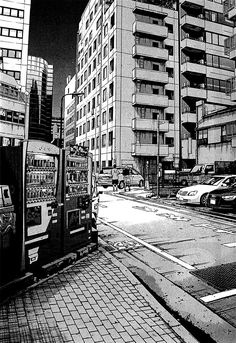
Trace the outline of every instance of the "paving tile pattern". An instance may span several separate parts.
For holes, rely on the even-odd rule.
[[[172,343],[184,342],[151,306],[135,286],[134,282],[130,281],[118,266],[113,263],[111,259],[99,251],[93,253],[86,259],[77,263],[27,291],[11,299],[6,303],[0,306],[0,343],[24,343],[33,342],[48,343],[55,342],[78,343],[82,342],[89,343],[125,343],[133,342],[140,343],[153,343],[157,342]]]

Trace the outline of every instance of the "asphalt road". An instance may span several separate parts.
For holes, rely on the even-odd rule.
[[[188,299],[187,301],[182,293],[177,301],[171,285],[175,285],[186,294],[190,294],[208,309],[212,311],[231,324],[236,327],[235,311],[236,307],[236,294],[234,285],[225,290],[233,294],[221,295],[224,290],[224,279],[221,290],[216,282],[218,278],[211,277],[212,267],[227,266],[235,262],[236,236],[236,225],[223,219],[216,219],[200,213],[194,213],[187,209],[181,209],[160,205],[153,205],[115,196],[111,194],[101,194],[99,214],[101,221],[98,227],[100,237],[106,242],[107,248],[151,288],[161,298],[175,311],[182,312],[183,317],[187,318],[195,325],[205,332],[209,333],[217,342],[231,342],[223,336],[223,332],[229,330],[224,327],[224,323],[220,325],[217,317],[213,319],[209,330],[209,321],[203,318],[207,314],[201,312],[200,307],[193,315]],[[205,277],[196,277],[195,272],[206,270]],[[165,279],[157,280],[162,275]],[[227,269],[222,275],[227,274]]]

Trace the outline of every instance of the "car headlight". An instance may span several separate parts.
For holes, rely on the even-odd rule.
[[[236,195],[224,195],[226,196],[222,196],[222,200],[223,199],[227,201],[228,199],[228,201],[235,200],[236,199]]]
[[[194,196],[199,192],[196,190],[194,191],[190,191],[188,194],[188,196]]]

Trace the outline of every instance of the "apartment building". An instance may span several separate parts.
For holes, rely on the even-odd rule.
[[[27,81],[27,90],[29,94],[29,120],[28,139],[37,139],[49,142],[51,142],[52,138],[51,133],[52,111],[53,89],[53,66],[51,65],[45,60],[39,57],[32,56],[28,56]]]
[[[233,84],[235,72],[235,62],[229,47],[229,43],[232,39],[234,28],[232,12],[227,10],[222,0],[202,1],[187,1],[181,0],[181,17],[180,21],[181,29],[181,70],[182,78],[181,82],[182,110],[182,158],[187,166],[190,156],[199,163],[213,162],[216,160],[234,160],[236,156],[228,134],[235,126],[235,112],[232,110],[235,103],[234,93],[230,93],[230,83]],[[232,4],[234,1],[226,1]],[[225,49],[225,44],[228,49]]]
[[[75,85],[76,75],[72,76],[74,77],[68,76],[67,80],[67,84],[65,89],[65,93],[64,100],[65,104],[64,109],[65,107],[64,120],[64,126],[65,128],[63,138],[64,136],[64,147],[67,147],[74,144],[75,142],[75,130],[79,131],[78,130],[78,126],[76,129],[75,124],[75,113],[76,115],[75,109],[76,103],[75,105],[76,98],[69,94],[71,94],[75,92]]]
[[[25,138],[25,126],[27,122],[27,98],[25,94],[26,88],[28,49],[29,23],[30,17],[30,0],[17,0],[13,1],[5,0],[0,0],[0,86],[0,145],[16,145]]]
[[[156,171],[157,155],[162,166],[168,169],[179,165],[179,63],[178,58],[179,42],[175,35],[178,30],[178,13],[175,9],[173,1],[141,1],[123,0],[106,1],[90,0],[81,18],[78,31],[76,87],[76,92],[84,92],[84,96],[77,105],[77,134],[76,141],[80,144],[87,144],[94,157],[94,167],[110,166],[116,161],[117,165],[129,164],[143,172],[146,167]],[[160,6],[155,3],[164,4]]]

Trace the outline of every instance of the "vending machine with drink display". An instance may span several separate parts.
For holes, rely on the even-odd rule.
[[[10,147],[0,147],[0,153],[1,163],[4,168],[1,168],[0,182],[9,185],[12,192],[13,203],[15,207],[16,217],[16,230],[18,233],[18,239],[21,258],[20,271],[34,271],[40,266],[49,262],[61,256],[61,189],[62,179],[60,149],[52,144],[43,141],[33,140],[23,142],[21,146]]]
[[[88,153],[88,149],[86,147],[75,145],[65,150],[65,154],[64,163],[65,167],[64,184],[64,197],[63,201],[64,205],[64,253],[71,252],[91,244],[92,218],[92,155]]]

